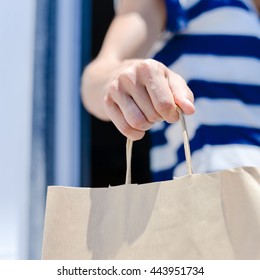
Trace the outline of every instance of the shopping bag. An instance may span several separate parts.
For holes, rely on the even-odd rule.
[[[83,188],[55,186],[48,187],[43,242],[42,259],[132,259],[136,260],[143,259],[201,259],[260,259],[260,168],[252,167],[243,167],[206,174],[192,174],[190,154],[185,122],[180,114],[183,127],[183,132],[188,175],[172,179],[174,180],[139,185],[130,183],[131,150],[132,142],[128,140],[127,149],[127,169],[126,184],[107,188]]]

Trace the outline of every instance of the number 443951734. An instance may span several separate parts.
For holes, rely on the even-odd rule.
[[[150,274],[159,275],[184,275],[204,275],[204,268],[202,267],[154,267],[150,270]]]

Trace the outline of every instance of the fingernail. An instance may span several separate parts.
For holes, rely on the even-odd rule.
[[[189,99],[185,99],[185,103],[190,107],[188,108],[192,108],[195,112],[195,107],[193,102]]]

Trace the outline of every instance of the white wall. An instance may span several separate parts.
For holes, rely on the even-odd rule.
[[[25,0],[21,1],[13,0],[0,0],[0,259],[15,259],[26,258],[26,252],[27,226],[29,191],[30,165],[31,118],[33,73],[34,39],[35,17],[35,0]]]

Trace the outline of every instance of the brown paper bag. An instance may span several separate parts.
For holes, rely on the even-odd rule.
[[[192,174],[189,149],[184,121],[181,116],[184,132],[183,132],[187,165],[189,175],[169,181],[139,185],[130,184],[131,141],[128,141],[127,151],[128,167],[125,185],[105,188],[80,188],[53,186],[48,188],[44,234],[42,259],[177,259],[260,259],[260,168],[249,167],[239,168],[207,174]]]

